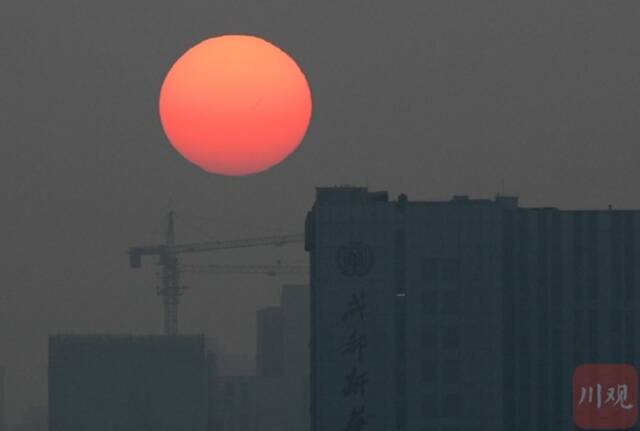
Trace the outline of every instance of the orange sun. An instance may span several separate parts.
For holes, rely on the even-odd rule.
[[[292,58],[276,46],[260,38],[246,35],[226,35],[205,40],[190,49],[179,58],[168,72],[160,91],[159,108],[162,126],[173,147],[185,158],[208,172],[236,176],[247,175],[263,171],[279,163],[292,153],[301,143],[310,122],[312,106],[310,89],[304,74]]]

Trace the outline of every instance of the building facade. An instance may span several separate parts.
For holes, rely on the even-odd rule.
[[[21,423],[7,428],[10,431],[48,431],[48,408],[45,406],[32,406],[27,409],[23,415]]]
[[[316,201],[306,220],[306,247],[311,259],[311,430],[442,431],[469,430],[573,430],[572,407],[572,375],[577,365],[601,362],[638,364],[638,353],[634,342],[639,323],[634,314],[638,304],[639,237],[639,211],[562,211],[555,208],[520,208],[516,197],[498,197],[494,200],[473,200],[461,195],[444,202],[411,202],[403,195],[391,202],[385,192],[370,193],[365,187],[318,188]]]
[[[0,431],[6,431],[5,405],[5,376],[4,367],[0,366]]]
[[[281,306],[272,306],[260,309],[256,313],[256,375],[259,377],[281,377],[284,371],[283,354],[284,343],[283,334],[283,319]]]
[[[309,364],[310,350],[309,346],[310,338],[310,301],[309,297],[310,289],[308,285],[283,285],[280,304],[283,313],[284,363],[283,389],[286,395],[285,424],[285,430],[298,431],[308,431],[310,426],[309,406],[310,372]]]
[[[256,431],[307,431],[309,427],[309,285],[286,285],[282,287],[280,305],[265,308],[257,311],[257,373],[255,381],[255,422]]]
[[[49,338],[49,431],[153,430],[158,431],[167,430],[204,431],[209,429],[211,359],[207,354],[204,337],[199,335],[161,336],[99,335],[77,336],[56,335]]]
[[[256,431],[255,419],[256,413],[256,379],[255,375],[249,376],[232,376],[224,375],[217,378],[214,394],[215,399],[214,422],[214,429],[217,431]]]

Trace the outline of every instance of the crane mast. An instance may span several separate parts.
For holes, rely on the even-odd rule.
[[[178,310],[179,296],[181,296],[183,288],[180,284],[180,280],[178,268],[178,258],[175,249],[175,236],[173,216],[172,210],[169,214],[168,226],[166,233],[166,247],[159,256],[162,269],[161,281],[162,285],[158,290],[158,295],[163,298],[164,312],[164,331],[165,335],[177,335],[178,331]]]

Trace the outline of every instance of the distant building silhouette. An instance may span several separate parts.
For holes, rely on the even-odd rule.
[[[309,287],[305,285],[285,285],[282,289],[279,306],[262,309],[257,312],[257,354],[258,374],[255,381],[255,421],[256,431],[277,431],[286,430],[305,431],[309,429],[309,406],[308,402],[309,380]]]
[[[588,211],[562,211],[555,208],[520,208],[516,197],[497,196],[495,200],[473,200],[461,195],[444,202],[411,202],[402,194],[396,202],[389,200],[386,192],[370,193],[365,187],[318,188],[315,203],[306,220],[306,247],[311,259],[311,413],[312,431],[401,430],[572,430],[572,374],[579,364],[596,362],[617,362],[638,365],[638,290],[640,263],[640,212],[616,210]]]
[[[204,431],[209,429],[210,389],[212,361],[206,350],[204,337],[199,335],[160,336],[100,335],[81,336],[67,335],[56,335],[49,338],[49,431],[56,431],[129,431],[145,430],[164,431]]]
[[[215,407],[215,431],[255,431],[255,411],[256,407],[255,388],[256,376],[230,376],[226,375],[218,377],[215,393],[215,399],[214,403]]]
[[[309,285],[285,285],[282,289],[279,305],[264,308],[256,311],[256,367],[250,370],[242,369],[235,375],[222,366],[214,391],[214,421],[216,431],[308,431],[310,422],[309,413],[309,322]],[[220,357],[227,359],[231,357],[220,352]]]
[[[284,344],[283,323],[283,310],[278,305],[261,309],[256,312],[256,360],[257,372],[254,387],[256,401],[254,415],[255,431],[279,431],[285,429],[285,410],[288,406],[289,399],[285,395],[283,385],[284,364],[283,355]]]
[[[10,431],[48,431],[48,410],[47,406],[32,406],[24,414],[21,423],[10,428]]]
[[[259,377],[280,377],[283,373],[283,317],[281,307],[275,306],[260,309],[256,313],[256,327],[257,331],[256,342],[256,375]]]
[[[309,347],[310,337],[310,301],[309,297],[310,289],[308,285],[284,285],[281,294],[280,306],[283,314],[283,357],[284,365],[283,388],[286,403],[284,423],[286,430],[308,431],[310,426],[309,405],[310,377],[310,351]]]
[[[220,351],[218,355],[219,371],[219,375],[224,376],[256,376],[256,362],[255,357],[247,354],[236,354],[234,353],[230,354]]]
[[[4,367],[0,367],[0,431],[6,431],[5,405],[5,372]]]

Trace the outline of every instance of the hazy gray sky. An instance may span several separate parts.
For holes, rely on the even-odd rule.
[[[181,240],[201,240],[198,230],[219,239],[271,233],[302,231],[305,212],[312,205],[315,186],[351,183],[408,195],[410,199],[442,199],[459,192],[485,198],[499,191],[502,178],[508,193],[518,193],[525,205],[571,208],[640,207],[638,156],[640,139],[640,3],[635,0],[520,1],[506,0],[325,1],[297,0],[207,0],[161,1],[7,0],[0,2],[0,179],[2,232],[0,306],[0,363],[7,367],[7,399],[11,423],[17,421],[27,405],[46,403],[46,343],[49,332],[158,332],[161,327],[161,301],[156,297],[153,261],[137,272],[129,271],[125,250],[129,245],[159,241],[169,200],[178,213],[177,230]],[[228,33],[256,34],[273,42],[293,56],[306,73],[315,99],[311,126],[302,147],[285,162],[267,173],[243,178],[226,178],[204,173],[182,159],[166,142],[157,115],[157,97],[165,72],[186,49],[205,38]],[[255,308],[277,302],[279,281],[270,279],[193,277],[181,308],[182,330],[219,336],[223,347],[232,352],[253,352]],[[199,261],[274,263],[275,255],[261,251],[204,255]],[[301,248],[287,255],[288,261],[304,262]]]

